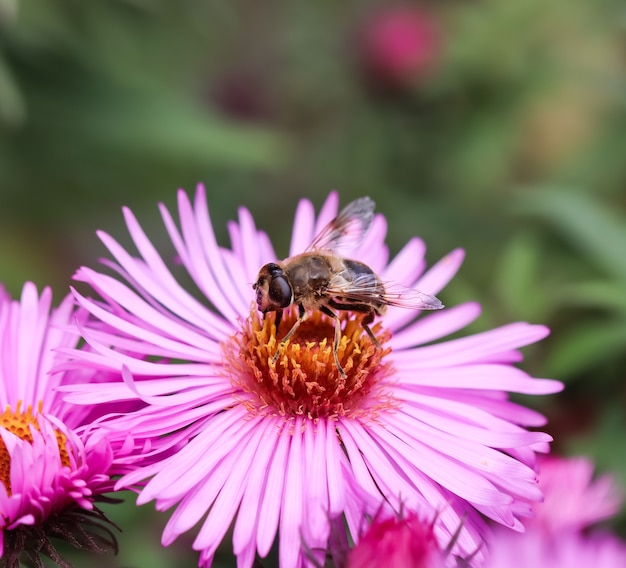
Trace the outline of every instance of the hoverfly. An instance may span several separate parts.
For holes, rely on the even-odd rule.
[[[315,238],[305,252],[278,262],[266,264],[260,269],[257,280],[253,286],[259,311],[265,314],[271,311],[276,311],[275,327],[277,333],[283,310],[296,303],[299,315],[292,327],[283,338],[274,358],[278,358],[280,347],[292,337],[306,317],[307,310],[319,310],[334,320],[335,330],[333,349],[336,366],[342,376],[346,376],[338,358],[338,348],[341,337],[341,321],[334,309],[365,313],[361,325],[372,340],[381,346],[369,327],[375,317],[385,314],[388,305],[417,310],[435,310],[445,307],[438,299],[418,291],[395,284],[384,283],[370,267],[359,261],[339,256],[339,250],[348,246],[356,247],[365,236],[373,220],[375,203],[368,197],[363,197],[348,204]]]

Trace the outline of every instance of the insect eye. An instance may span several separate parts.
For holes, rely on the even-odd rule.
[[[290,285],[285,276],[279,275],[280,276],[275,276],[271,279],[269,287],[269,297],[275,304],[281,308],[287,307],[291,304],[292,294],[292,290]]]

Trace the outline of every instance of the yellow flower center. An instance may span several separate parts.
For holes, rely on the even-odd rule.
[[[379,345],[366,334],[361,323],[363,316],[349,312],[340,312],[342,334],[336,354],[346,376],[340,373],[334,358],[334,320],[318,311],[310,313],[287,342],[281,341],[296,321],[296,309],[284,310],[278,338],[276,336],[275,316],[268,314],[262,321],[257,310],[253,309],[240,332],[224,344],[227,364],[233,383],[245,393],[255,395],[242,401],[250,411],[291,416],[299,415],[314,419],[322,417],[333,418],[339,416],[363,416],[374,417],[380,410],[393,406],[393,401],[381,385],[381,380],[390,374],[390,366],[382,361],[390,349],[383,346],[391,336],[378,323],[371,327]]]
[[[23,412],[21,410],[22,401],[18,401],[15,411],[11,410],[10,406],[7,406],[4,413],[0,414],[0,426],[19,437],[19,438],[28,442],[32,443],[33,439],[31,431],[31,425],[39,431],[39,425],[37,419],[37,414],[33,414],[31,405]],[[0,438],[0,480],[4,485],[9,495],[11,494],[10,472],[11,470],[11,458],[4,442]],[[66,466],[70,465],[69,455],[66,448],[66,435],[55,429],[55,433],[62,465]],[[42,405],[40,402],[38,412],[41,413]]]

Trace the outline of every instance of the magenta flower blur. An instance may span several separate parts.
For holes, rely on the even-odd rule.
[[[34,285],[26,283],[19,301],[13,301],[0,286],[0,403],[4,412],[0,415],[0,556],[7,567],[20,566],[20,556],[24,553],[33,560],[41,553],[60,563],[61,559],[49,537],[67,537],[76,546],[104,553],[104,544],[115,545],[113,536],[97,519],[103,519],[93,512],[95,496],[114,487],[109,475],[112,458],[111,450],[105,439],[81,438],[74,431],[90,413],[89,408],[72,406],[62,401],[55,389],[66,381],[66,374],[52,372],[59,359],[58,350],[75,346],[80,338],[77,329],[71,325],[75,306],[70,294],[58,308],[51,311],[52,290],[45,288],[40,297]],[[95,540],[88,535],[96,524],[102,540]]]
[[[376,86],[396,88],[406,88],[416,84],[432,75],[442,59],[443,43],[443,27],[435,12],[422,7],[403,5],[385,5],[370,14],[368,20],[361,31],[360,51],[363,67]]]
[[[220,542],[234,521],[233,546],[240,567],[251,567],[257,554],[266,557],[278,533],[280,567],[308,566],[310,550],[322,565],[332,520],[344,515],[353,538],[358,539],[367,507],[355,485],[378,504],[385,500],[395,510],[437,510],[434,534],[444,546],[462,525],[454,550],[464,558],[480,549],[486,527],[479,513],[515,529],[522,528],[517,516],[528,513],[532,502],[542,499],[535,478],[535,453],[548,451],[549,435],[525,429],[545,424],[542,416],[508,400],[507,391],[543,395],[561,390],[560,382],[533,378],[512,365],[521,359],[519,348],[543,338],[548,332],[544,326],[518,323],[438,344],[431,343],[462,328],[479,316],[480,307],[473,302],[426,315],[394,306],[371,327],[377,342],[363,332],[358,314],[341,311],[342,331],[338,354],[346,377],[340,374],[333,358],[333,320],[313,311],[286,345],[277,346],[273,315],[260,319],[252,287],[261,266],[278,258],[266,234],[257,230],[249,212],[241,208],[238,223],[229,223],[231,248],[218,246],[208,214],[205,190],[199,187],[193,205],[182,190],[178,195],[180,229],[164,205],[160,211],[179,260],[200,293],[179,284],[130,211],[125,209],[126,224],[140,256],[132,256],[108,234],[98,234],[117,262],[109,264],[123,280],[82,267],[76,275],[100,294],[101,301],[75,295],[95,320],[82,331],[93,352],[76,351],[76,364],[124,373],[123,383],[74,387],[65,399],[78,403],[142,400],[147,407],[103,422],[112,431],[151,443],[150,462],[122,478],[120,487],[149,479],[137,502],[155,501],[159,510],[176,507],[161,539],[165,546],[201,521],[193,547],[200,551],[200,565],[209,566]],[[426,271],[424,243],[415,237],[389,262],[385,242],[386,222],[377,214],[364,241],[344,255],[368,264],[383,279],[436,295],[455,274],[464,256],[458,249]],[[317,234],[338,212],[338,196],[332,193],[316,218],[311,202],[301,200],[295,218],[289,255],[303,252]],[[281,326],[284,334],[296,320],[295,310],[286,310]]]
[[[354,547],[347,555],[346,568],[373,568],[377,566],[384,566],[408,568],[444,568],[446,552],[441,547],[433,532],[434,523],[413,512],[408,512],[391,516],[377,515]]]

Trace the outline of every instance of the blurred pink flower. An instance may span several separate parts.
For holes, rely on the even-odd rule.
[[[125,208],[126,223],[140,256],[134,257],[106,233],[98,234],[117,262],[110,265],[126,282],[84,267],[76,275],[99,293],[101,301],[75,295],[95,320],[82,329],[92,351],[75,351],[76,364],[123,372],[124,382],[68,387],[67,400],[79,404],[140,400],[148,407],[103,421],[102,426],[150,443],[149,464],[122,478],[119,487],[150,479],[138,498],[139,504],[154,500],[159,511],[177,506],[161,538],[165,546],[204,519],[193,548],[201,551],[200,565],[209,566],[218,545],[234,522],[233,544],[239,567],[252,566],[256,554],[266,556],[278,532],[280,565],[285,568],[307,565],[312,550],[322,564],[332,520],[344,514],[353,538],[358,538],[367,506],[354,485],[378,503],[385,499],[394,510],[437,510],[434,535],[445,544],[462,524],[455,549],[463,558],[480,547],[486,527],[478,512],[510,527],[522,529],[517,516],[541,498],[535,476],[535,451],[547,452],[550,435],[524,429],[545,424],[542,416],[508,400],[507,391],[531,394],[550,394],[563,388],[559,382],[532,378],[511,364],[522,360],[518,349],[542,338],[549,332],[542,326],[518,323],[437,344],[431,343],[464,327],[479,315],[479,305],[468,303],[425,316],[394,307],[372,328],[383,348],[364,334],[354,314],[342,314],[343,334],[340,355],[347,377],[340,376],[332,356],[333,322],[318,312],[310,314],[275,365],[271,360],[276,348],[272,316],[260,321],[251,287],[261,266],[277,257],[266,234],[257,230],[250,212],[241,208],[238,223],[228,224],[232,248],[218,246],[209,217],[204,189],[199,187],[193,205],[182,190],[178,195],[180,230],[164,205],[160,212],[179,259],[200,292],[200,299],[177,282],[131,212]],[[413,238],[390,263],[384,241],[387,223],[377,214],[364,241],[346,255],[368,264],[384,279],[436,295],[456,273],[464,254],[456,249],[426,272],[424,242]],[[333,192],[316,218],[311,202],[302,199],[296,213],[289,255],[300,253],[338,212],[338,196]],[[292,310],[282,320],[286,331],[296,318]]]
[[[526,527],[545,531],[548,534],[556,535],[563,532],[578,532],[597,522],[614,516],[619,510],[623,501],[623,496],[612,477],[607,474],[593,480],[594,463],[586,457],[565,458],[548,456],[543,456],[539,463],[539,486],[544,494],[544,502],[532,504],[535,515],[523,523]]]
[[[489,558],[485,568],[613,568],[620,568],[626,565],[626,546],[616,538],[608,535],[587,537],[574,533],[563,533],[556,538],[543,532],[535,530],[525,534],[499,529],[494,535]]]
[[[426,77],[434,70],[440,59],[442,46],[442,33],[441,26],[434,14],[424,8],[407,5],[385,6],[371,14],[361,33],[361,44],[363,65],[373,81],[392,87],[407,87]]]
[[[18,566],[23,547],[29,534],[37,543],[37,550],[49,555],[55,554],[46,534],[46,523],[54,523],[54,536],[63,537],[63,512],[73,511],[73,519],[66,528],[80,545],[88,545],[75,530],[76,509],[82,509],[87,517],[94,506],[94,497],[113,488],[109,470],[112,462],[111,450],[105,439],[81,438],[74,432],[91,412],[88,407],[76,408],[62,401],[55,389],[66,381],[67,374],[52,372],[60,357],[57,350],[75,346],[80,338],[77,329],[71,324],[75,305],[70,294],[58,308],[51,311],[52,290],[45,288],[40,297],[33,283],[25,283],[20,301],[13,301],[0,286],[0,405],[4,410],[0,417],[0,555],[3,559],[3,566]]]
[[[592,566],[596,568],[614,568],[626,566],[626,544],[609,534],[584,534],[583,530],[592,524],[617,514],[623,498],[609,474],[592,481],[594,465],[585,457],[565,458],[542,456],[539,462],[539,485],[544,493],[544,502],[533,504],[535,515],[524,522],[528,532],[519,534],[499,527],[495,529],[490,546],[490,555],[487,568],[507,568],[512,565],[521,568],[574,568]]]

